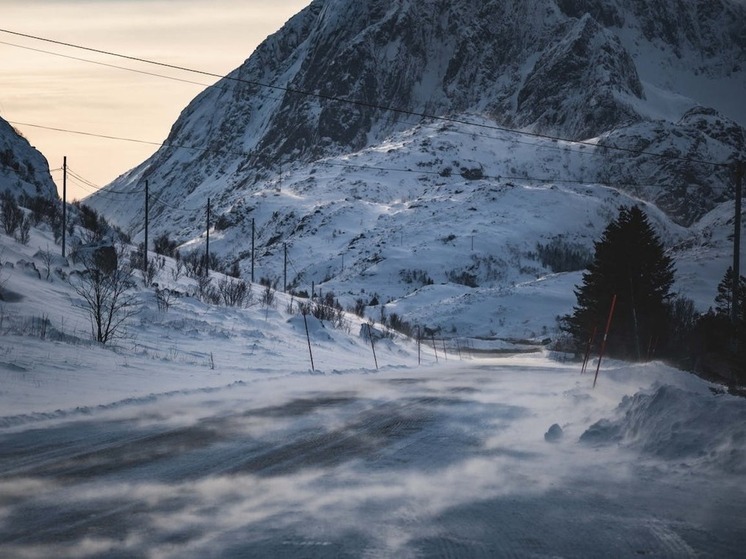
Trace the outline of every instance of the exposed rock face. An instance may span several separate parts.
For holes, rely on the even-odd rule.
[[[56,187],[51,177],[48,163],[45,157],[37,150],[7,122],[0,118],[0,192],[8,190],[18,198],[22,193],[31,196],[42,196],[48,198],[58,198]]]
[[[594,137],[619,125],[641,120],[640,116],[623,100],[630,97],[642,99],[644,95],[634,62],[616,37],[601,27],[587,12],[581,19],[568,26],[568,32],[544,51],[527,77],[517,96],[517,123],[544,133],[562,130],[567,137],[579,139]]]
[[[630,152],[608,150],[600,171],[600,181],[618,185],[644,199],[653,202],[681,224],[688,226],[719,204],[734,197],[734,184],[731,167],[721,164],[746,156],[746,130],[713,109],[696,107],[689,111],[676,123],[662,122],[645,122],[611,132],[598,145],[622,147]],[[662,154],[667,157],[659,157],[654,154]]]
[[[609,134],[605,141],[631,145],[665,145],[678,133],[693,139],[686,153],[704,161],[720,133],[712,122],[703,130],[688,117],[677,122],[685,110],[694,106],[703,80],[730,80],[729,87],[745,84],[742,63],[746,56],[746,7],[737,0],[446,0],[316,0],[263,43],[242,66],[191,102],[174,125],[165,146],[147,161],[115,181],[111,187],[139,196],[146,177],[163,202],[200,208],[211,195],[216,215],[228,210],[229,193],[250,191],[289,167],[369,147],[432,116],[481,115],[500,125],[578,140]],[[707,179],[708,169],[683,170],[670,161],[629,158],[612,153],[597,169],[600,178],[618,185],[653,180],[666,186],[694,176],[696,180],[685,187],[690,199],[681,203],[679,189],[654,196],[682,223],[690,223],[712,206],[711,194],[727,196],[727,182],[717,173]],[[136,232],[143,221],[139,212],[122,211],[123,206],[137,206],[125,196],[109,197],[92,197],[87,201],[126,229]],[[691,97],[679,113],[665,121],[651,118],[669,98],[668,77],[655,78],[675,66],[675,89],[696,78],[700,85],[690,91],[674,91]],[[154,222],[173,219],[155,209]],[[723,133],[738,138],[737,130]],[[730,153],[742,148],[729,144]]]

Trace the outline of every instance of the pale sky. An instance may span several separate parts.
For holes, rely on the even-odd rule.
[[[224,75],[242,64],[262,40],[279,29],[293,15],[309,4],[306,0],[0,0],[0,28],[8,30]],[[154,142],[164,142],[171,126],[188,103],[214,79],[0,33],[0,116],[13,123],[25,123]],[[143,161],[156,150],[157,146],[89,137],[13,124],[29,141],[47,157],[51,169],[61,168],[64,155],[71,170],[100,187]],[[33,51],[18,46],[42,50],[148,72],[168,75],[202,84],[196,85],[150,76]],[[81,199],[92,192],[92,188],[68,176],[68,200]],[[62,193],[62,172],[51,173]]]

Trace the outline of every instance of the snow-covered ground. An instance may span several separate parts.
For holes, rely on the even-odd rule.
[[[449,340],[447,356],[427,345],[421,348],[401,337],[376,343],[377,371],[369,343],[360,336],[361,320],[348,316],[349,328],[333,329],[310,318],[309,328],[315,368],[312,372],[302,317],[287,310],[291,300],[280,294],[275,308],[257,304],[241,309],[210,306],[188,296],[173,299],[168,312],[157,311],[152,291],[139,292],[140,309],[122,338],[109,348],[91,344],[89,323],[67,281],[55,269],[71,272],[62,262],[53,263],[49,279],[37,249],[59,250],[46,231],[33,230],[28,247],[1,236],[3,296],[0,332],[0,557],[179,557],[739,557],[746,544],[746,401],[698,378],[658,363],[635,365],[605,361],[595,390],[592,372],[581,376],[577,365],[544,352],[490,358],[467,350],[467,340]],[[516,286],[526,321],[539,298],[571,298],[562,274],[545,290],[538,284]],[[160,280],[187,293],[195,287],[183,277],[174,283],[167,268]]]

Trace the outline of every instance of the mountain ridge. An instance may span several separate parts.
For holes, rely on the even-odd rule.
[[[543,218],[555,229],[553,234],[588,247],[620,204],[657,204],[668,214],[659,220],[662,230],[678,231],[671,242],[682,243],[690,227],[732,198],[732,181],[726,167],[709,165],[744,157],[743,126],[696,99],[698,83],[745,84],[746,72],[728,65],[745,49],[740,34],[725,33],[718,64],[708,74],[693,67],[712,56],[699,47],[725,15],[733,14],[746,23],[746,11],[739,3],[722,0],[696,28],[690,26],[699,3],[658,0],[650,17],[635,0],[573,3],[583,14],[569,17],[570,2],[551,0],[447,3],[439,0],[411,2],[316,0],[258,47],[245,63],[186,107],[172,129],[167,144],[148,160],[110,185],[119,195],[107,196],[107,188],[85,201],[141,240],[144,179],[157,202],[151,205],[151,233],[170,233],[187,251],[204,248],[204,208],[209,197],[213,216],[210,248],[247,272],[250,254],[247,247],[252,222],[257,228],[257,267],[277,279],[279,241],[308,253],[289,279],[292,288],[322,285],[353,298],[375,287],[364,278],[376,276],[388,302],[407,294],[410,287],[400,273],[429,250],[424,245],[394,252],[386,232],[406,231],[408,222],[425,224],[434,204],[460,226],[453,235],[465,242],[470,215],[483,235],[512,237],[495,216],[506,216],[499,204],[511,182],[541,205],[546,187],[584,205],[589,226],[584,229],[524,207],[523,240],[492,244],[474,261],[461,245],[443,245],[453,265],[433,280],[453,284],[453,279],[474,275],[480,288],[498,290],[545,277],[549,270],[531,255],[537,244],[552,241]],[[328,239],[320,249],[313,237]],[[568,142],[541,136],[564,136]],[[666,28],[660,39],[652,31]],[[492,278],[497,266],[506,271]]]

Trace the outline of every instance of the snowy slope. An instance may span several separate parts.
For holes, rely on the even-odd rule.
[[[0,236],[4,293],[0,317],[0,555],[6,557],[103,557],[117,555],[145,557],[263,556],[386,557],[527,555],[597,557],[608,553],[670,557],[738,557],[743,547],[746,401],[696,377],[658,363],[634,364],[605,361],[594,390],[592,375],[580,376],[577,363],[559,361],[546,353],[485,359],[449,348],[448,358],[424,345],[419,366],[415,346],[402,339],[377,344],[380,371],[374,367],[370,348],[353,327],[349,333],[309,323],[317,371],[310,371],[303,320],[286,312],[287,298],[274,309],[230,309],[205,305],[188,296],[174,300],[166,313],[155,311],[152,290],[138,291],[142,312],[129,323],[127,336],[108,349],[91,343],[87,323],[62,272],[72,271],[64,261],[55,260],[49,279],[43,262],[33,251],[52,243],[49,234],[35,229],[29,247]],[[189,280],[170,281],[167,269],[161,282],[186,291],[194,287]]]
[[[712,7],[658,0],[649,8],[631,0],[610,3],[533,0],[529,2],[355,2],[330,0],[314,2],[269,39],[233,74],[192,101],[174,125],[165,148],[86,202],[142,241],[145,179],[150,184],[150,237],[167,232],[185,250],[203,250],[208,198],[211,206],[211,249],[228,263],[238,262],[246,277],[251,267],[251,226],[256,226],[255,277],[284,281],[284,246],[289,252],[288,285],[297,291],[332,290],[348,305],[376,300],[408,321],[461,334],[539,338],[555,327],[555,318],[572,308],[552,294],[577,282],[577,277],[557,276],[538,259],[538,245],[560,243],[572,250],[588,252],[620,205],[643,204],[668,247],[689,246],[675,255],[685,272],[678,285],[685,296],[692,287],[699,308],[706,309],[727,265],[719,258],[695,273],[700,219],[733,199],[733,182],[729,162],[746,154],[743,121],[725,105],[696,96],[701,84],[720,84],[723,98],[741,88],[744,72],[738,65],[745,44],[732,21],[745,20],[742,4],[721,1]],[[512,310],[527,292],[536,303],[546,286],[546,305],[536,305],[527,320]],[[559,141],[508,131],[503,125],[580,139],[585,143]],[[404,113],[381,110],[380,105],[401,107]],[[422,112],[451,120],[423,119]],[[369,313],[381,318],[380,304]]]
[[[746,120],[731,98],[738,98],[746,86],[746,72],[740,65],[746,46],[741,32],[746,11],[738,1],[714,2],[707,10],[702,3],[657,0],[651,5],[633,0],[569,2],[553,0],[518,2],[443,2],[432,0],[391,4],[383,1],[317,0],[264,42],[240,68],[195,99],[175,122],[165,146],[146,162],[116,180],[110,188],[133,196],[108,197],[104,192],[88,202],[134,233],[142,230],[142,216],[135,209],[147,178],[167,201],[176,203],[187,197],[199,206],[227,190],[253,191],[291,166],[379,145],[392,135],[423,122],[422,113],[439,116],[479,115],[505,126],[528,129],[575,139],[587,139],[641,122],[647,126],[668,126],[669,134],[678,134],[682,115],[695,106],[713,107],[742,126]],[[708,159],[708,142],[696,144],[686,155]],[[728,185],[719,176],[700,188],[713,186],[718,193]],[[650,183],[658,168],[653,164],[640,179]],[[711,209],[695,201],[694,219]],[[744,145],[730,144],[730,153],[741,153]],[[618,183],[626,176],[610,174]]]
[[[667,248],[679,247],[673,255],[683,270],[677,288],[705,311],[712,303],[716,287],[728,265],[727,221],[721,220],[715,228],[722,239],[712,252],[698,228],[688,229],[675,224],[659,209],[621,191],[594,183],[600,156],[596,147],[534,139],[518,143],[510,133],[453,124],[422,126],[394,136],[382,144],[350,155],[324,159],[314,164],[287,170],[282,176],[251,192],[217,187],[213,205],[226,208],[221,225],[211,230],[210,247],[227,262],[239,261],[245,278],[251,271],[251,219],[256,227],[255,277],[284,281],[284,245],[288,245],[288,287],[299,291],[332,290],[349,307],[359,298],[369,304],[374,298],[407,321],[463,335],[541,338],[556,328],[555,318],[572,310],[572,285],[579,283],[580,273],[557,275],[540,261],[536,246],[558,242],[590,254],[594,243],[622,205],[643,204]],[[201,209],[177,210],[155,203],[150,211],[168,214],[175,227],[168,232],[182,240],[205,219]],[[205,233],[182,246],[183,251],[204,250]],[[369,315],[380,320],[380,305],[369,308]]]

